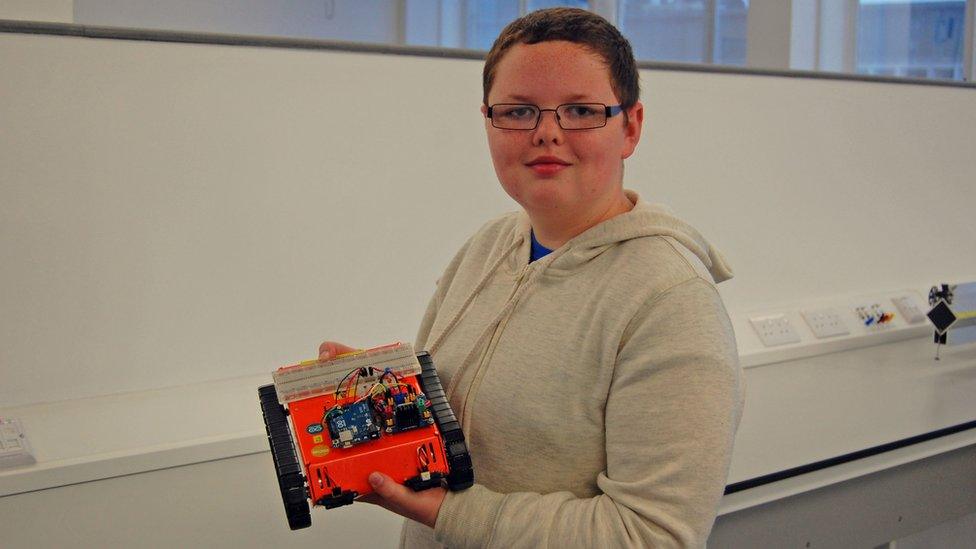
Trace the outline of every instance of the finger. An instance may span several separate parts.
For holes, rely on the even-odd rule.
[[[368,480],[374,491],[378,495],[389,502],[400,505],[409,500],[410,492],[405,486],[395,482],[389,477],[379,472],[374,472],[369,475]]]
[[[319,360],[326,360],[330,358],[332,351],[330,350],[330,346],[333,342],[326,341],[321,344],[319,348]]]
[[[336,355],[336,342],[330,341],[325,341],[320,345],[319,350],[319,360],[325,360],[330,359]]]
[[[355,348],[333,341],[324,341],[319,348],[319,360],[329,360],[334,358],[339,355],[355,351]]]
[[[374,472],[367,477],[369,483],[374,491],[363,498],[368,502],[375,504],[408,518],[414,518],[414,513],[409,509],[409,505],[403,505],[409,495],[405,495],[401,490],[407,490],[402,486],[395,482],[388,476],[378,472]]]
[[[367,478],[373,490],[372,496],[376,496],[376,503],[389,510],[433,528],[435,524],[442,503],[446,495],[446,490],[442,488],[433,488],[419,492],[415,492],[395,481],[387,475],[378,472],[374,472]]]
[[[366,503],[377,505],[382,505],[383,499],[379,495],[372,491],[371,493],[358,497],[357,500]]]

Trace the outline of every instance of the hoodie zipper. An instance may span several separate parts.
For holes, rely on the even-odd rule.
[[[469,402],[480,384],[486,365],[490,360],[502,332],[513,313],[513,307],[496,325],[476,368],[472,374],[472,379],[465,392],[464,397],[461,402],[459,415],[462,423],[462,429],[469,429],[471,424],[467,412]],[[505,303],[506,307],[516,295],[526,280],[526,276],[532,265],[527,263],[522,269],[516,278],[512,291]]]

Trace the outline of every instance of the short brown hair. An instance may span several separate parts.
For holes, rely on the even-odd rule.
[[[611,86],[624,109],[630,108],[638,101],[640,92],[638,71],[631,45],[615,27],[601,16],[585,10],[576,8],[551,8],[532,12],[513,21],[504,28],[487,54],[483,72],[483,102],[487,106],[489,92],[492,86],[497,65],[506,52],[516,44],[534,44],[549,41],[563,40],[582,45],[603,58],[610,74]]]

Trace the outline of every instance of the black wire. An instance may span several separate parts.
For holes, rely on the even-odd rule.
[[[337,385],[334,395],[334,400],[338,400],[338,396],[343,382],[352,374],[360,370],[359,368],[355,368],[346,373]]]

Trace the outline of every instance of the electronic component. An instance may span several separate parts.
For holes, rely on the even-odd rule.
[[[404,404],[398,405],[394,413],[395,415],[395,423],[397,427],[397,431],[402,431],[420,426],[420,421],[419,412],[416,405],[413,403],[406,403]]]
[[[879,303],[873,303],[869,305],[860,305],[856,307],[854,313],[865,329],[873,331],[888,328],[894,325],[890,323],[895,319],[894,313],[887,310]]]
[[[290,528],[295,529],[308,527],[311,521],[307,501],[329,508],[353,503],[355,499],[372,491],[367,479],[369,473],[378,470],[416,491],[445,484],[452,490],[465,489],[473,484],[473,472],[461,428],[451,410],[429,354],[414,354],[412,347],[405,344],[395,344],[338,357],[330,361],[311,361],[278,369],[274,374],[276,384],[259,387],[259,395],[281,492]]]
[[[381,398],[374,397],[374,406],[383,419],[385,432],[396,433],[419,427],[426,426],[434,423],[427,398],[421,393],[412,392],[409,385],[397,385],[391,389]]]
[[[349,447],[356,444],[379,438],[381,430],[374,420],[372,408],[366,401],[359,401],[347,407],[336,407],[326,413],[329,432],[332,438],[332,446],[337,447]]]
[[[278,402],[283,405],[295,400],[301,400],[338,391],[339,385],[345,383],[349,391],[360,391],[372,384],[376,376],[388,370],[397,376],[413,376],[421,373],[416,357],[407,348],[413,348],[403,344],[395,344],[343,355],[328,361],[310,360],[294,365],[280,368],[272,374]],[[362,375],[362,379],[350,385],[349,376],[351,372],[357,372]]]

